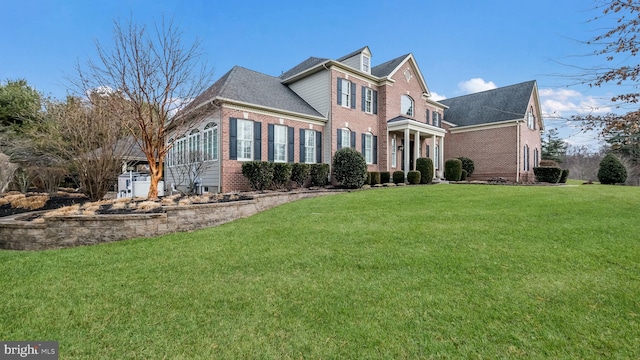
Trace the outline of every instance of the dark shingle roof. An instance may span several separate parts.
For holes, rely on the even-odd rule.
[[[443,100],[438,102],[450,107],[444,111],[444,120],[459,126],[466,126],[484,124],[525,118],[528,104],[536,82],[534,80],[521,83],[467,95]]]
[[[363,47],[337,59],[336,61],[341,62],[354,56],[357,54],[361,53],[363,51],[368,47],[366,46]]]
[[[281,83],[281,79],[264,74],[238,66],[234,66],[231,70],[224,75],[209,88],[195,99],[188,107],[196,106],[217,97],[293,112],[308,115],[322,117],[323,116],[288,87]]]
[[[317,65],[321,63],[329,60],[329,59],[313,57],[309,57],[309,58],[287,71],[282,74],[279,78],[283,80],[300,73]]]
[[[377,77],[383,77],[387,76],[405,60],[410,54],[406,54],[399,57],[378,65],[371,69],[371,74]]]

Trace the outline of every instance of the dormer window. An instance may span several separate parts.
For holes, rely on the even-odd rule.
[[[363,54],[362,56],[361,69],[362,71],[366,73],[370,73],[370,57]]]

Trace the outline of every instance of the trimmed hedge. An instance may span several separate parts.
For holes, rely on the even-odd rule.
[[[416,169],[421,173],[421,177],[420,184],[428,184],[432,182],[434,175],[434,169],[433,160],[429,158],[418,158],[416,161]]]
[[[393,172],[393,182],[396,184],[404,183],[405,181],[405,176],[404,171],[399,170]]]
[[[544,167],[535,167],[533,168],[536,179],[539,182],[558,183],[562,174],[562,169],[558,167]]]
[[[407,179],[409,183],[414,185],[416,184],[420,184],[421,177],[421,173],[420,171],[412,170],[407,173]]]
[[[251,187],[255,190],[262,191],[269,187],[272,184],[274,172],[274,163],[270,162],[258,161],[250,161],[242,163],[242,174],[247,178],[249,182]]]
[[[292,171],[292,164],[288,163],[274,163],[273,168],[273,186],[277,189],[289,188],[289,184],[291,179]]]
[[[467,170],[463,169],[462,168],[460,180],[463,181],[465,181],[467,178],[468,174]]]
[[[363,186],[365,182],[370,183],[370,179],[368,177],[366,161],[360,152],[352,148],[348,147],[337,150],[333,157],[333,172],[335,180],[345,187],[352,188],[359,188]]]
[[[459,181],[461,177],[462,169],[462,161],[456,158],[452,159],[448,159],[445,163],[445,179],[449,181]]]
[[[298,187],[302,187],[305,183],[309,177],[310,168],[308,164],[299,163],[292,164],[291,176],[291,180],[296,183]]]
[[[310,164],[310,175],[311,181],[310,186],[323,186],[327,184],[327,179],[329,172],[329,164]]]
[[[386,171],[384,172],[380,172],[380,182],[383,184],[389,183],[391,178],[391,173]]]
[[[367,185],[371,185],[371,173],[369,172],[367,172],[367,176],[364,184]]]
[[[561,175],[559,182],[560,183],[566,183],[569,175],[569,169],[563,169]]]
[[[602,160],[598,171],[597,176],[601,184],[608,184],[625,183],[627,176],[627,171],[623,164],[619,161],[617,157],[612,154],[608,154]]]
[[[372,185],[380,184],[380,173],[378,172],[369,172],[370,180],[370,185],[374,186]]]
[[[467,176],[471,176],[473,173],[475,169],[473,160],[469,158],[462,156],[457,158],[462,161],[462,169],[467,171]]]

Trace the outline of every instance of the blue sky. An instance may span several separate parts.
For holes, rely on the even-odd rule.
[[[65,97],[67,84],[65,77],[73,74],[77,62],[83,63],[96,55],[95,41],[107,47],[111,44],[113,20],[133,18],[136,23],[151,25],[163,15],[171,17],[184,33],[182,40],[189,43],[201,39],[204,58],[214,70],[215,80],[236,65],[277,76],[310,56],[337,58],[367,45],[373,53],[372,66],[407,53],[413,53],[432,93],[448,98],[534,79],[538,81],[547,128],[558,127],[569,143],[593,143],[594,134],[583,134],[562,120],[550,120],[554,117],[567,117],[574,113],[605,112],[612,109],[608,101],[612,94],[621,90],[613,87],[590,88],[565,75],[576,74],[575,66],[591,66],[604,63],[604,59],[586,55],[594,51],[579,40],[589,40],[606,28],[606,20],[595,23],[588,21],[598,14],[591,0],[486,0],[330,1],[224,1],[212,0],[190,1],[142,1],[2,0],[3,48],[0,58],[0,80],[23,78],[40,92],[59,98]]]

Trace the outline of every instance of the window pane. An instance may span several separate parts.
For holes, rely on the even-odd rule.
[[[349,107],[350,105],[350,97],[351,85],[350,81],[343,79],[341,79],[342,83],[342,88],[341,86],[342,92],[342,106]]]
[[[252,160],[252,150],[253,128],[253,122],[244,120],[238,120],[237,124],[238,128],[237,135],[237,144],[238,160]]]
[[[402,95],[401,100],[401,113],[405,115],[412,116],[413,116],[414,111],[413,106],[413,101],[410,97],[406,95]]]
[[[341,144],[342,148],[349,147],[351,146],[350,141],[350,130],[346,129],[342,129],[341,134]]]

